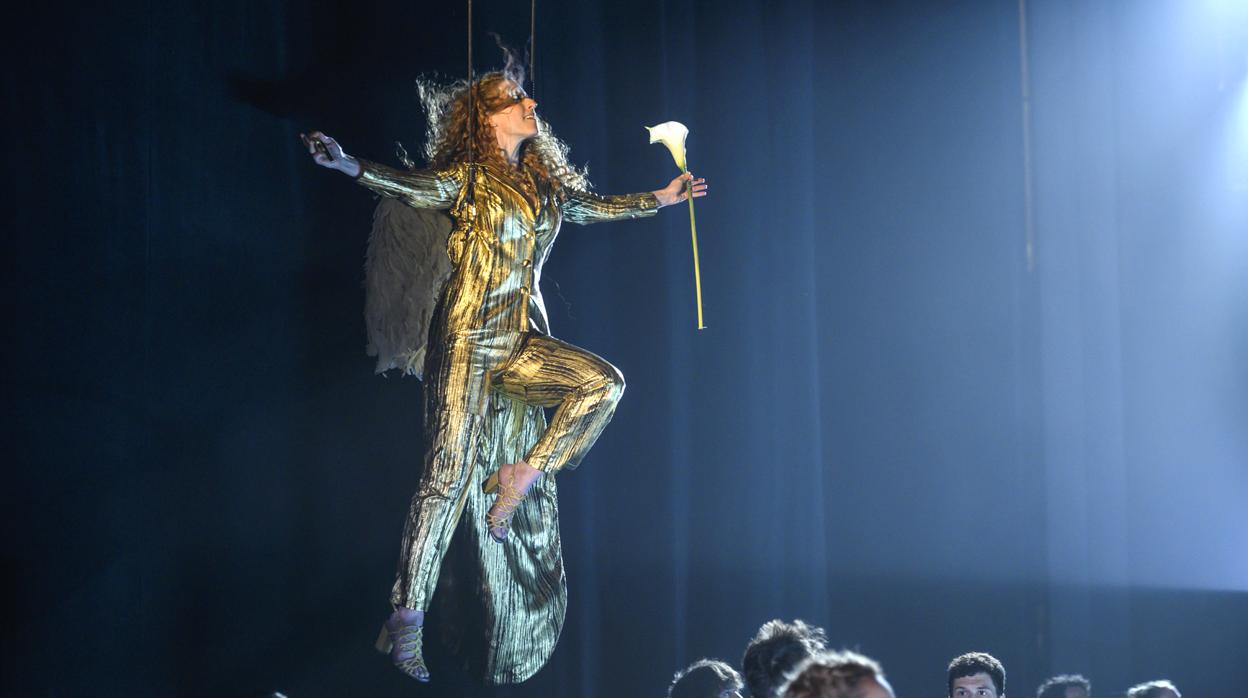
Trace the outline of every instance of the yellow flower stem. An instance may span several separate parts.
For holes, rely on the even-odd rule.
[[[694,207],[693,186],[692,179],[687,185],[691,232],[694,267],[696,302],[697,310],[698,330],[704,329],[700,281],[700,275]],[[687,166],[682,171],[688,172]]]

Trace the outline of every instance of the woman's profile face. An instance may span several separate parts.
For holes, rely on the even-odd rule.
[[[536,136],[540,132],[535,113],[537,103],[525,94],[523,90],[514,81],[504,80],[499,83],[496,99],[502,106],[490,113],[489,118],[499,138],[519,138],[523,140]]]

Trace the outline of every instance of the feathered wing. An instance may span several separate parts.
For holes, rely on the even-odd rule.
[[[365,317],[368,339],[367,354],[377,357],[376,373],[382,373],[394,369],[421,379],[430,323],[435,304],[453,269],[447,253],[447,242],[453,223],[447,212],[413,208],[395,199],[382,198],[375,211],[367,249],[365,267]]]

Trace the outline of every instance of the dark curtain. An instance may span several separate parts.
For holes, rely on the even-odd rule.
[[[1029,259],[1018,6],[999,2],[538,2],[536,91],[541,110],[603,193],[658,189],[677,172],[641,127],[674,118],[690,125],[690,167],[713,186],[697,207],[707,330],[696,331],[688,221],[684,206],[644,221],[564,229],[543,280],[554,333],[620,366],[629,386],[614,421],[582,468],[559,479],[571,605],[561,643],[548,667],[523,686],[487,690],[435,661],[433,686],[418,690],[370,648],[385,613],[401,524],[421,460],[418,381],[375,377],[363,349],[361,266],[373,199],[340,175],[312,166],[296,134],[321,128],[355,154],[393,164],[396,139],[417,155],[424,130],[413,82],[420,74],[464,75],[464,4],[270,2],[103,4],[30,8],[11,23],[6,93],[7,294],[13,309],[5,381],[9,475],[5,568],[15,583],[4,631],[4,694],[245,696],[430,695],[567,696],[661,695],[674,670],[704,655],[736,661],[763,620],[798,616],[827,627],[831,641],[880,658],[900,695],[937,694],[948,658],[974,648],[997,653],[1023,695],[1050,672],[1087,671],[1109,691],[1165,673],[1196,695],[1248,678],[1229,650],[1246,642],[1245,574],[1233,547],[1243,542],[1244,389],[1158,369],[1183,348],[1159,343],[1149,273],[1187,290],[1160,321],[1238,289],[1226,318],[1196,328],[1230,367],[1245,343],[1243,256],[1219,266],[1223,286],[1205,284],[1206,259],[1177,263],[1153,242],[1187,250],[1166,219],[1190,210],[1200,193],[1174,189],[1135,145],[1174,125],[1148,121],[1131,41],[1147,42],[1130,3],[1052,3],[1032,14],[1035,257]],[[1199,557],[1225,563],[1216,582],[1157,571],[1191,564],[1194,552],[1167,556],[1151,514],[1184,471],[1180,533],[1212,540]],[[477,69],[497,64],[488,31],[519,47],[528,37],[528,3],[476,2]],[[1214,240],[1245,229],[1243,211],[1170,222]],[[1170,399],[1178,388],[1203,410],[1176,412]],[[1220,514],[1196,515],[1210,491]],[[1202,675],[1209,661],[1238,677]]]

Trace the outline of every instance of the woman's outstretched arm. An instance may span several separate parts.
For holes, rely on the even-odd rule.
[[[694,179],[692,174],[687,173],[679,176],[662,189],[647,193],[609,196],[580,191],[571,193],[561,206],[564,219],[572,223],[583,224],[649,216],[654,214],[661,207],[685,201],[689,197],[685,186],[692,181],[694,197],[706,196],[706,186],[704,179]]]
[[[307,136],[300,135],[317,165],[337,170],[351,177],[361,185],[381,195],[398,199],[416,208],[448,209],[454,204],[463,182],[463,168],[453,167],[446,170],[399,170],[348,155],[334,139],[316,130]]]

